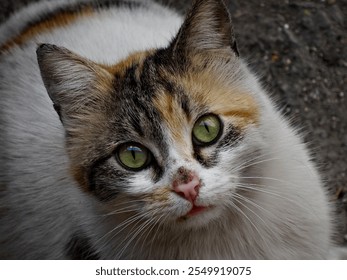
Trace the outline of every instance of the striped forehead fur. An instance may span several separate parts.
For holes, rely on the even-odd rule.
[[[161,63],[157,66],[154,59],[157,54],[152,50],[147,52],[134,53],[124,60],[113,66],[105,67],[114,77],[113,85],[123,81],[122,90],[113,87],[115,95],[121,94],[124,100],[131,100],[131,106],[122,111],[123,122],[133,124],[132,128],[142,132],[141,123],[155,120],[159,123],[164,122],[181,154],[186,158],[192,158],[193,148],[186,143],[191,143],[191,130],[195,120],[202,114],[210,112],[222,116],[242,132],[249,124],[258,124],[259,110],[253,97],[242,89],[239,79],[240,75],[237,60],[225,57],[211,52],[209,58],[198,54],[191,57],[185,72],[179,66],[176,70],[174,65]],[[153,112],[145,118],[134,117],[134,113],[139,116],[148,110],[150,106],[154,106],[151,111],[159,112],[161,119],[154,118]],[[126,82],[129,78],[131,74],[138,89],[130,89],[131,85]],[[108,118],[95,117],[92,122],[104,121]],[[147,90],[147,97],[141,96]],[[121,93],[125,90],[127,92],[126,96]],[[110,94],[105,94],[105,99]],[[88,116],[93,119],[93,115]],[[85,131],[80,135],[85,135]],[[158,138],[163,138],[160,134]]]
[[[196,54],[190,58],[190,66],[185,72],[169,73],[166,69],[162,69],[164,79],[171,82],[174,88],[180,89],[180,92],[184,92],[183,96],[189,100],[190,108],[195,119],[205,113],[213,113],[225,117],[236,127],[241,131],[246,129],[248,125],[259,123],[259,109],[256,101],[252,96],[242,85],[242,72],[239,66],[237,59],[232,59],[229,52],[229,57],[223,57],[212,52],[209,57]],[[193,124],[191,119],[186,117],[183,112],[182,105],[180,101],[182,94],[174,95],[166,90],[156,95],[154,99],[154,103],[169,128],[172,135],[176,142],[183,144],[188,139],[184,139],[184,134],[182,130],[186,127],[191,127]]]
[[[86,172],[93,162],[112,153],[118,143],[117,136],[112,139],[111,135],[120,135],[125,140],[142,142],[144,138],[159,145],[163,154],[167,153],[166,147],[169,143],[163,143],[164,136],[163,127],[168,128],[173,142],[183,158],[191,159],[194,155],[191,139],[191,130],[197,118],[205,113],[212,113],[222,116],[240,131],[244,130],[247,126],[258,122],[258,110],[255,100],[241,88],[242,77],[237,58],[227,53],[210,51],[203,54],[193,53],[182,62],[170,60],[171,48],[134,53],[115,65],[101,65],[82,58],[62,48],[51,46],[42,46],[37,52],[44,80],[46,75],[58,79],[51,86],[52,78],[45,82],[54,104],[63,104],[64,109],[62,113],[66,128],[72,173],[82,186],[86,186],[88,181]],[[69,75],[64,74],[67,67]],[[102,153],[98,151],[102,144]],[[113,128],[111,123],[117,123]]]

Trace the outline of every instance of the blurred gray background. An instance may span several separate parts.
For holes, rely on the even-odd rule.
[[[241,55],[250,63],[252,69],[261,76],[263,84],[277,101],[284,114],[290,118],[293,124],[302,130],[326,182],[326,186],[331,195],[331,201],[336,204],[336,216],[339,223],[336,238],[339,243],[347,244],[347,94],[346,90],[347,80],[346,32],[347,0],[317,0],[313,1],[291,0],[280,1],[276,0],[225,0],[229,9],[233,20]],[[0,22],[4,21],[12,13],[27,4],[38,0],[0,0]],[[192,1],[178,0],[155,0],[170,6],[183,14],[190,6]]]

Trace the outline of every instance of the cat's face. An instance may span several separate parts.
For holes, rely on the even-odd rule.
[[[109,158],[94,167],[92,174],[95,186],[95,191],[114,190],[129,196],[128,200],[142,200],[138,205],[141,212],[149,218],[154,216],[162,221],[171,224],[175,222],[184,225],[201,225],[218,216],[231,205],[223,205],[232,196],[238,181],[238,168],[245,150],[247,129],[257,125],[259,113],[255,101],[248,93],[237,87],[233,88],[206,64],[203,58],[196,56],[194,66],[181,72],[171,65],[174,70],[168,70],[168,65],[156,64],[155,61],[164,61],[164,54],[159,52],[146,56],[142,62],[133,64],[118,81],[112,94],[118,96],[118,100],[109,104],[109,115],[105,118],[113,123],[109,128],[108,143],[114,142],[114,149]],[[118,174],[105,178],[103,174]],[[235,61],[230,64],[234,66],[239,62]]]
[[[81,187],[94,195],[105,204],[109,213],[130,215],[138,219],[150,220],[170,226],[187,228],[204,226],[211,221],[216,221],[233,207],[233,197],[240,182],[241,162],[244,157],[257,149],[250,138],[254,137],[254,128],[258,126],[260,112],[256,101],[243,82],[243,75],[227,11],[220,1],[198,1],[188,17],[176,38],[168,48],[137,53],[112,66],[99,65],[78,56],[64,49],[49,45],[43,45],[38,50],[39,63],[45,85],[66,130],[68,152],[70,157],[72,174]],[[210,19],[211,10],[219,16]],[[61,69],[69,69],[70,73],[66,73]]]

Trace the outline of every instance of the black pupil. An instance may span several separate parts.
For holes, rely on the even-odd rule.
[[[205,122],[203,122],[203,124],[208,133],[210,133],[208,124]]]
[[[135,153],[134,149],[131,149],[131,153],[134,160],[135,160]]]

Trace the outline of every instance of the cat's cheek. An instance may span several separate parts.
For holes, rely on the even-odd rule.
[[[207,190],[215,191],[232,188],[234,184],[238,182],[238,173],[235,167],[238,161],[238,155],[232,150],[228,151],[220,151],[218,157],[218,164],[211,168],[202,168],[199,173],[203,182],[204,188],[209,189]]]
[[[178,220],[189,212],[192,206],[189,202],[176,195],[170,188],[166,187],[156,189],[152,194],[145,196],[144,212],[147,217],[157,219],[161,223],[169,223],[169,224]]]
[[[153,192],[154,186],[155,184],[151,178],[151,171],[148,169],[132,174],[131,174],[128,179],[128,187],[126,191],[128,195],[140,195],[149,194]]]
[[[177,195],[173,190],[169,181],[163,179],[156,183],[150,178],[151,170],[144,170],[134,174],[128,178],[129,184],[125,194],[135,197],[143,202],[143,206],[142,209],[143,215],[149,219],[156,219],[159,223],[164,221],[169,222],[176,220],[187,213],[191,207],[191,203]]]
[[[206,192],[202,192],[200,196],[196,199],[196,205],[206,207],[215,207],[219,208],[220,207],[224,207],[224,205],[229,203],[229,201],[231,201],[233,197],[233,191],[224,189],[225,190],[220,190],[216,192],[210,192],[212,191]],[[220,189],[222,188],[221,186]]]

